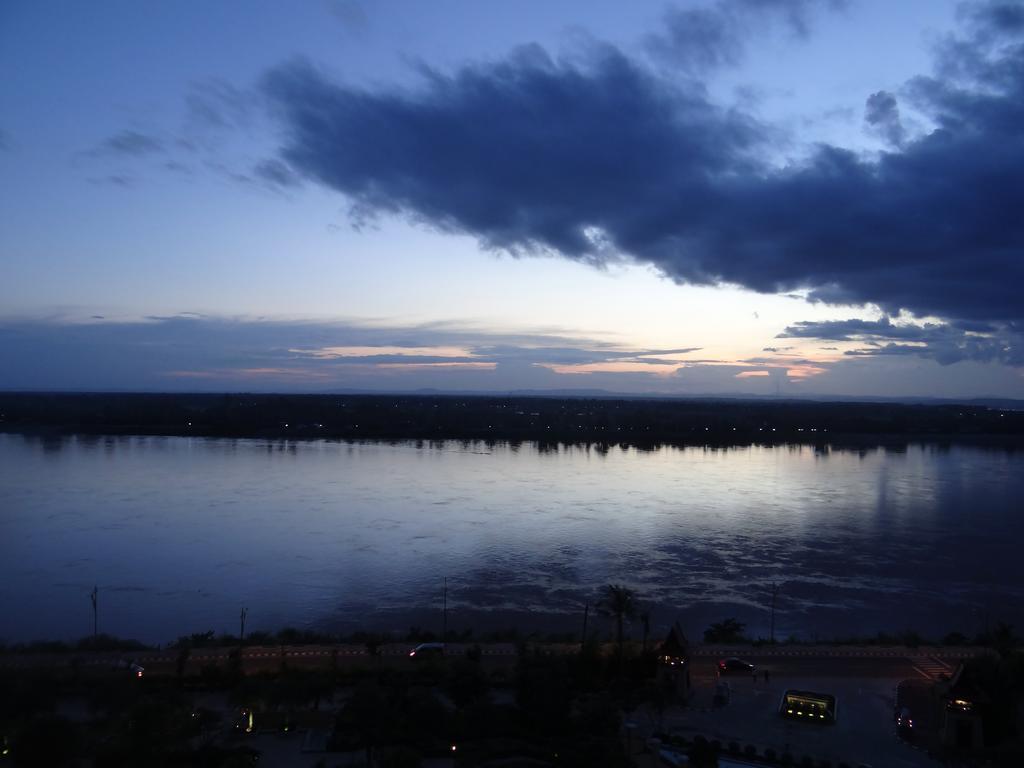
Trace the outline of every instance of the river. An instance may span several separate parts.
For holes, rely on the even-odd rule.
[[[1024,529],[1018,518],[1024,491],[1024,452],[913,445],[905,449],[831,450],[811,446],[631,449],[572,446],[551,450],[528,444],[223,440],[169,437],[71,437],[47,439],[0,433],[0,640],[73,639],[92,633],[90,593],[97,586],[99,631],[155,643],[198,631],[237,632],[240,608],[248,608],[248,629],[403,630],[412,625],[440,629],[443,580],[447,579],[449,628],[578,630],[584,608],[608,582],[632,587],[651,609],[655,633],[677,619],[694,638],[711,622],[736,616],[755,637],[769,635],[771,587],[777,584],[776,635],[827,638],[911,629],[936,638],[954,630],[971,635],[1000,620],[1024,624]]]

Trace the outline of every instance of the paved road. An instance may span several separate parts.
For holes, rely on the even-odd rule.
[[[907,678],[934,679],[954,671],[958,659],[986,652],[975,648],[914,650],[903,648],[852,647],[746,648],[697,646],[692,655],[694,678],[709,680],[717,675],[716,660],[724,656],[738,655],[756,665],[759,671],[768,670],[773,681],[797,677],[843,677],[901,679]],[[246,646],[242,652],[242,668],[248,673],[279,670],[283,664],[292,669],[325,669],[377,663],[389,667],[407,667],[417,662],[409,658],[412,643],[394,643],[381,646],[379,657],[375,662],[364,645]],[[152,675],[177,674],[180,653],[174,649],[129,653],[0,654],[0,668],[44,668],[119,669],[119,662],[132,659]],[[198,674],[204,666],[227,666],[235,647],[191,649],[185,661],[185,674]],[[490,668],[512,667],[516,658],[516,647],[510,643],[480,644],[483,663]],[[534,647],[545,653],[566,654],[579,652],[575,644],[543,644]],[[449,658],[460,658],[473,644],[449,643],[446,651]],[[609,654],[614,648],[610,645],[603,649]]]
[[[884,678],[903,679],[915,675],[912,661],[906,657],[877,659],[821,657],[804,657],[797,659],[762,659],[752,656],[743,658],[755,664],[759,684],[763,682],[763,671],[768,670],[770,682],[780,684],[791,678],[827,677]],[[717,665],[713,659],[696,659],[693,663],[691,674],[694,679],[707,680],[718,677]],[[735,673],[721,676],[723,680],[728,680],[737,685],[752,684],[752,675]]]

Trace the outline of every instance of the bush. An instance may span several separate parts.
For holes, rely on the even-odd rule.
[[[717,752],[707,740],[701,736],[697,736],[694,740],[693,744],[688,751],[689,764],[695,768],[707,768],[718,765]]]
[[[773,748],[769,748],[765,750],[764,757],[767,762],[773,763],[777,761],[778,757],[776,752]]]
[[[815,768],[815,763],[814,758],[808,755],[802,757],[800,765],[801,765],[801,768]]]
[[[916,648],[923,644],[925,640],[915,631],[911,630],[907,630],[900,634],[899,638],[902,644],[910,648]]]
[[[735,755],[740,755],[740,745],[735,741],[730,741],[728,745],[728,750],[730,754]]]
[[[744,748],[744,754],[748,757],[756,757],[757,753],[757,749],[755,745],[749,744]]]
[[[785,766],[789,766],[793,765],[794,761],[793,755],[788,752],[783,752],[781,758],[781,764]]]

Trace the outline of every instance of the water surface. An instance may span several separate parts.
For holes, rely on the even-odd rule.
[[[658,628],[677,618],[696,636],[712,620],[736,615],[757,635],[767,636],[770,584],[778,583],[777,635],[828,636],[912,628],[938,637],[953,629],[971,634],[1000,618],[1024,626],[1024,534],[1017,518],[1024,488],[1024,454],[969,448],[911,447],[905,450],[831,451],[810,447],[666,448],[650,451],[572,447],[544,451],[533,445],[302,442],[142,437],[40,439],[0,434],[0,639],[75,638],[92,632],[91,589],[99,586],[101,631],[158,643],[204,629],[236,632],[239,609],[249,607],[249,628],[388,629],[439,625],[441,580],[449,578],[449,626],[578,628],[583,606],[608,581],[628,584],[650,601]]]

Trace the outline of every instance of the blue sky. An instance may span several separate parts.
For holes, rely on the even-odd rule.
[[[1019,2],[968,3],[782,0],[622,3],[335,2],[6,3],[0,13],[0,103],[0,389],[51,389],[320,391],[334,389],[607,389],[626,392],[1024,397],[1021,198],[1024,10]]]

